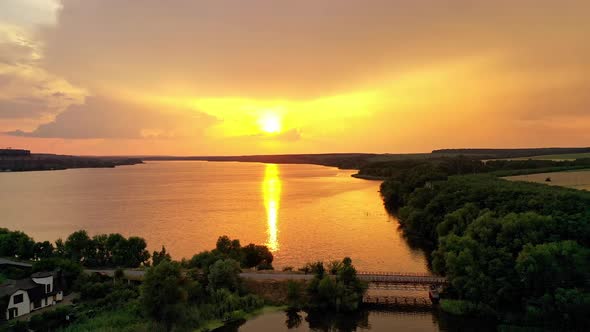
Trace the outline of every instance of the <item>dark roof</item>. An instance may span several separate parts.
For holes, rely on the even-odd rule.
[[[13,294],[18,289],[14,288],[17,286],[15,285],[16,281],[14,280],[6,280],[5,282],[0,285],[0,297]]]
[[[36,283],[31,279],[27,278],[28,279],[13,280],[9,280],[0,286],[0,296],[11,295],[15,292],[19,290],[23,290],[27,291],[36,287],[40,285]]]
[[[0,286],[0,297],[5,296],[10,296],[20,289],[27,292],[29,296],[31,302],[41,299],[47,296],[52,295],[63,289],[61,282],[56,276],[56,272],[39,272],[32,275],[31,277],[41,277],[54,276],[54,286],[51,293],[46,293],[45,285],[36,283],[30,278],[23,279],[17,280],[8,280]]]

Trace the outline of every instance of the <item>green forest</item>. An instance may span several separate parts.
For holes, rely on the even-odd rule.
[[[381,185],[381,192],[386,208],[397,216],[405,235],[432,251],[431,258],[433,272],[447,277],[450,283],[441,306],[449,312],[464,314],[492,316],[502,321],[517,324],[567,324],[573,326],[585,326],[589,324],[590,300],[590,192],[540,184],[506,181],[497,175],[544,172],[549,168],[575,168],[586,166],[587,160],[571,162],[523,161],[496,161],[484,163],[478,160],[460,157],[427,162],[416,162],[411,166],[399,170]]]

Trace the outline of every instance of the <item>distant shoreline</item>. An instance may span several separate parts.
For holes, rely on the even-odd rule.
[[[387,177],[374,176],[370,175],[365,175],[357,173],[351,175],[352,177],[365,180],[378,181],[383,181],[387,179]]]
[[[113,168],[118,166],[142,164],[143,160],[136,158],[97,157],[84,157],[60,155],[42,154],[31,154],[20,156],[0,156],[0,172],[18,172],[41,171],[63,170],[79,168]]]

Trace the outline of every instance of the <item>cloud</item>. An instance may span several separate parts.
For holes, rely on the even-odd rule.
[[[60,6],[49,0],[9,0],[0,4],[0,130],[18,137],[84,138],[87,145],[91,138],[109,138],[116,150],[122,140],[131,139],[136,143],[166,141],[165,147],[208,152],[257,153],[267,145],[274,152],[378,151],[425,151],[445,144],[452,146],[503,144],[517,146],[539,139],[534,132],[543,130],[558,142],[577,144],[586,138],[589,100],[590,46],[588,42],[590,1],[524,0],[520,1],[424,0],[413,1],[391,0],[228,0],[174,1],[62,0]],[[259,135],[258,119],[265,112],[275,112],[283,118],[285,132],[276,136]],[[28,3],[45,2],[40,11],[26,10]],[[206,139],[176,141],[167,138],[193,137],[205,134]],[[83,102],[86,95],[98,96]]]
[[[578,61],[587,65],[581,54],[589,55],[587,43],[583,43],[590,28],[586,13],[590,10],[590,2],[572,0],[570,5],[548,0],[500,1],[469,1],[319,0],[311,1],[235,0],[176,1],[172,4],[155,0],[144,0],[140,5],[132,1],[100,0],[73,1],[65,0],[58,17],[59,24],[45,31],[44,38],[47,43],[45,63],[48,68],[79,84],[113,93],[126,89],[148,93],[202,97],[234,97],[308,99],[345,92],[380,83],[385,75],[389,80],[427,65],[453,58],[493,53],[505,53],[511,58],[524,52],[524,58],[536,58],[528,64],[516,59],[519,65],[530,68],[573,53],[580,54]]]
[[[13,118],[11,119],[18,118],[22,119],[25,118],[39,118],[45,114],[54,112],[55,108],[51,107],[46,100],[38,98],[18,98],[20,99],[4,100],[0,100],[0,119]]]
[[[84,104],[71,106],[56,117],[54,121],[40,125],[34,130],[29,132],[18,130],[5,133],[14,136],[49,138],[82,139],[115,139],[193,137],[201,135],[206,128],[216,122],[215,118],[199,112],[182,110],[165,111],[157,110],[148,107],[111,100],[100,97],[89,97]]]
[[[0,23],[0,130],[5,130],[9,119],[12,124],[14,119],[22,119],[29,123],[33,120],[40,122],[50,119],[70,105],[82,102],[86,92],[82,89],[74,86],[62,78],[47,71],[40,66],[39,60],[42,56],[41,42],[37,40],[31,31],[18,26]]]

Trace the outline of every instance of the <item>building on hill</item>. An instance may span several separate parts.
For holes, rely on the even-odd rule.
[[[63,300],[63,288],[59,272],[38,272],[33,274],[28,278],[17,280],[8,280],[0,286],[0,296],[3,309],[5,314],[3,318],[8,320],[31,313],[31,312],[45,307],[54,305]]]

